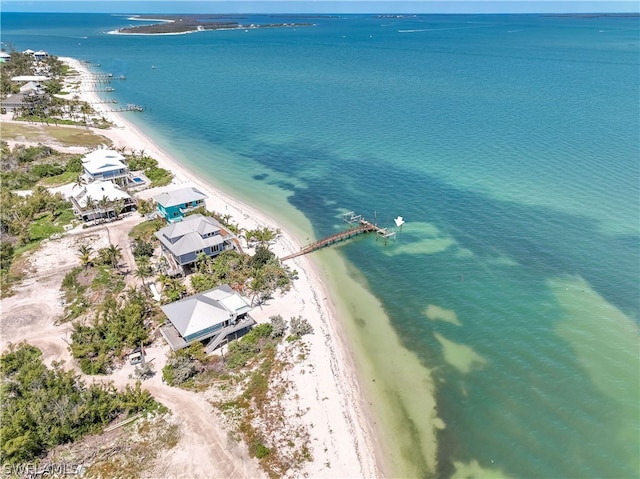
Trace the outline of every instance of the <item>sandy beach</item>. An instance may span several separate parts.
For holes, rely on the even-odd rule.
[[[307,257],[301,256],[289,261],[288,265],[299,273],[289,293],[278,295],[253,311],[252,315],[259,323],[269,321],[270,316],[278,314],[287,319],[300,314],[314,326],[314,334],[304,337],[309,346],[308,359],[296,365],[286,373],[293,386],[281,413],[295,421],[297,411],[306,411],[299,420],[308,426],[311,437],[313,461],[306,464],[302,473],[309,477],[380,477],[383,473],[382,455],[376,449],[374,425],[359,385],[355,369],[338,316],[321,278]],[[127,152],[143,150],[163,167],[174,174],[173,183],[166,187],[144,190],[137,195],[141,198],[149,198],[161,192],[185,186],[196,186],[208,196],[206,203],[209,210],[231,215],[240,228],[253,229],[259,227],[279,228],[282,233],[270,249],[280,257],[299,250],[301,245],[286,231],[257,209],[225,194],[198,178],[163,151],[122,115],[106,111],[95,94],[86,92],[89,88],[82,88],[89,74],[82,62],[69,58],[60,59],[82,73],[83,83],[79,89],[82,100],[92,103],[98,112],[114,124],[112,129],[95,131],[109,138],[117,148],[126,147]],[[216,477],[230,474],[249,476],[255,472],[254,467],[236,468],[234,455],[221,455],[212,450],[218,445],[227,443],[227,432],[213,419],[207,434],[217,435],[218,440],[200,448],[201,453],[217,458],[211,463],[214,468],[205,471],[201,468],[191,471],[188,477]],[[173,412],[184,424],[196,423],[194,415],[201,411],[203,398],[194,393],[185,394],[175,389],[175,394],[183,398],[182,409]],[[188,470],[193,452],[194,437],[187,441],[182,441],[171,452],[172,470],[179,470],[182,464]],[[174,389],[161,384],[157,377],[143,384],[162,400],[170,398]],[[166,356],[169,347],[163,344],[156,354]],[[60,354],[69,360],[67,352],[54,347],[51,352]],[[3,337],[3,346],[10,340],[18,340],[17,333],[8,338]],[[11,299],[4,301],[3,312],[12,307]],[[189,396],[194,402],[194,408],[188,408]]]

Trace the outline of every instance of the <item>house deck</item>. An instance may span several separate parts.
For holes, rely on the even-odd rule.
[[[204,335],[188,342],[181,336],[175,327],[170,321],[160,327],[160,331],[162,335],[174,351],[185,348],[197,341],[211,340],[205,349],[209,354],[218,347],[229,335],[246,328],[249,328],[257,323],[248,313],[245,317],[239,320],[234,324],[229,325],[220,330],[217,330],[207,335]]]

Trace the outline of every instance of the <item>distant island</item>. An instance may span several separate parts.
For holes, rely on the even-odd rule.
[[[314,25],[311,23],[292,23],[242,24],[233,17],[219,15],[154,15],[153,19],[140,16],[136,16],[134,20],[147,21],[157,21],[161,23],[128,27],[119,29],[116,33],[127,34],[171,34],[190,33],[199,31],[210,30],[246,29],[267,28],[306,27]]]

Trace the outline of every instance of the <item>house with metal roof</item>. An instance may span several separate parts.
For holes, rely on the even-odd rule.
[[[27,83],[20,87],[19,91],[22,93],[29,93],[40,94],[44,93],[44,90],[39,83],[31,81]]]
[[[84,156],[82,160],[84,175],[88,182],[97,181],[113,181],[124,187],[128,182],[129,171],[128,166],[124,163],[125,157],[115,150],[101,149],[97,149]]]
[[[178,222],[183,220],[185,214],[194,209],[204,205],[207,197],[204,193],[193,187],[188,187],[162,193],[153,197],[157,205],[157,211],[160,216],[164,218],[170,223]]]
[[[73,194],[68,198],[72,204],[75,214],[85,222],[106,218],[116,218],[120,213],[130,211],[135,207],[135,202],[130,195],[119,186],[110,181],[97,181],[83,186],[77,194]]]
[[[160,241],[163,253],[168,256],[170,263],[173,261],[182,268],[195,262],[200,252],[210,257],[216,256],[226,249],[233,249],[235,236],[222,228],[220,224],[213,218],[199,214],[195,214],[186,217],[180,222],[171,224],[157,231],[155,235]]]
[[[48,57],[49,56],[48,52],[41,50],[34,52],[33,55],[36,60],[42,60]]]
[[[189,346],[197,341],[208,341],[206,351],[211,352],[215,349],[232,334],[248,328],[254,325],[255,321],[249,314],[252,308],[246,299],[226,285],[218,287],[165,305],[161,307],[169,321],[159,329],[173,351]]]

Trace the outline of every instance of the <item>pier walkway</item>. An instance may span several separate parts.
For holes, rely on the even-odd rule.
[[[343,220],[351,224],[355,223],[359,225],[351,229],[334,234],[319,240],[304,247],[300,251],[284,257],[280,258],[280,261],[284,261],[307,254],[330,245],[343,241],[358,235],[371,232],[375,232],[380,236],[386,238],[395,237],[396,233],[387,231],[387,228],[382,228],[366,220],[359,215],[355,215],[352,211],[343,215]]]

